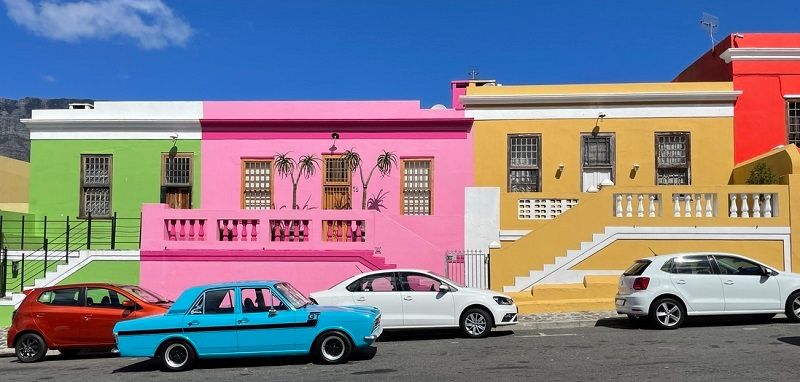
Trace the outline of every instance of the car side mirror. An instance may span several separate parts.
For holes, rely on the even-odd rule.
[[[439,289],[440,292],[446,292],[450,291],[450,287],[448,285],[444,284],[440,284]]]
[[[773,273],[769,268],[765,267],[761,267],[762,271],[762,275],[768,277],[773,275]]]
[[[132,301],[128,300],[121,302],[121,306],[126,310],[135,310],[136,305]]]
[[[277,314],[277,310],[273,307],[271,307],[268,311],[268,316],[271,317],[275,316]]]

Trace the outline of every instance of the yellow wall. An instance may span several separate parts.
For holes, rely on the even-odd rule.
[[[27,213],[28,209],[29,166],[28,162],[21,161],[5,157],[0,156],[0,210]]]
[[[473,128],[475,151],[475,186],[499,186],[501,191],[501,229],[530,229],[542,224],[539,220],[519,220],[517,214],[517,201],[522,198],[581,198],[586,195],[581,193],[581,133],[591,133],[595,125],[595,119],[555,119],[551,120],[508,120],[476,121]],[[599,133],[615,133],[616,159],[615,184],[621,187],[655,186],[655,132],[689,132],[691,137],[691,185],[723,185],[728,183],[733,165],[732,118],[671,118],[619,119],[607,118],[599,123]],[[541,133],[541,193],[507,193],[507,135],[515,133]],[[557,170],[560,163],[564,163],[564,170],[559,174]],[[635,162],[640,166],[638,172],[631,171]]]
[[[785,270],[783,254],[783,241],[777,240],[651,240],[617,240],[582,262],[571,268],[573,270],[623,270],[630,266],[636,259],[653,256],[649,248],[659,255],[682,252],[722,252],[739,254],[756,260],[780,270]]]
[[[775,175],[779,177],[782,184],[788,184],[788,175],[793,174],[800,174],[800,153],[794,143],[786,146],[776,149],[747,161],[740,164],[733,171],[731,178],[731,184],[746,184],[752,170],[758,163],[766,163]]]

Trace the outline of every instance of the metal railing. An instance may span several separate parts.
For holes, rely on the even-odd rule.
[[[445,256],[445,276],[450,279],[467,287],[472,288],[489,289],[490,285],[490,266],[489,255],[487,252],[476,250],[468,250],[466,251],[448,251]]]
[[[42,220],[28,219],[23,215],[18,219],[10,219],[0,216],[0,245],[2,249],[0,261],[2,267],[0,275],[0,297],[5,297],[8,291],[23,291],[25,286],[34,284],[36,279],[46,277],[48,271],[54,270],[59,264],[68,264],[72,253],[86,249],[117,249],[119,245],[139,248],[141,241],[141,217],[131,218],[123,218],[114,213],[110,219],[93,219],[90,215],[83,219],[52,220],[45,216]],[[8,249],[16,250],[20,253],[9,260]]]

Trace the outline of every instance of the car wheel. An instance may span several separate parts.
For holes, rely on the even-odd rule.
[[[352,350],[352,346],[348,338],[346,338],[341,332],[328,332],[318,338],[315,344],[315,354],[318,361],[325,364],[333,364],[346,363],[348,360]]]
[[[82,350],[78,349],[60,349],[59,352],[63,357],[67,358],[71,358],[76,356]]]
[[[159,356],[164,370],[176,372],[179,371],[183,371],[191,369],[196,357],[194,350],[190,345],[182,341],[174,341],[162,346]]]
[[[35,333],[25,333],[17,339],[15,346],[15,352],[19,361],[25,363],[37,362],[43,359],[47,352],[47,344],[41,336]]]
[[[686,313],[682,304],[678,301],[672,298],[663,298],[654,302],[650,310],[650,317],[653,324],[660,329],[676,329],[680,327],[685,319]]]
[[[800,292],[795,292],[789,296],[786,303],[785,312],[786,317],[792,322],[800,322]]]
[[[463,313],[461,319],[460,326],[462,331],[467,337],[474,338],[484,338],[488,336],[494,324],[492,316],[483,309],[473,308]]]

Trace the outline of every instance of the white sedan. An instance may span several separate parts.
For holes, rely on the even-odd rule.
[[[767,320],[779,313],[784,313],[791,322],[800,322],[800,275],[788,272],[780,272],[768,266],[743,256],[721,253],[687,253],[683,254],[663,255],[636,260],[622,275],[616,297],[617,313],[626,314],[633,319],[648,317],[657,328],[674,329],[681,326],[687,315],[755,315]]]
[[[428,271],[408,269],[402,270],[395,269],[370,272],[357,275],[347,279],[327,290],[309,294],[312,300],[323,305],[367,305],[379,308],[382,316],[382,323],[385,329],[419,328],[436,328],[459,327],[469,337],[480,338],[488,336],[493,327],[516,324],[518,311],[510,297],[493,291],[463,287],[452,281]]]

